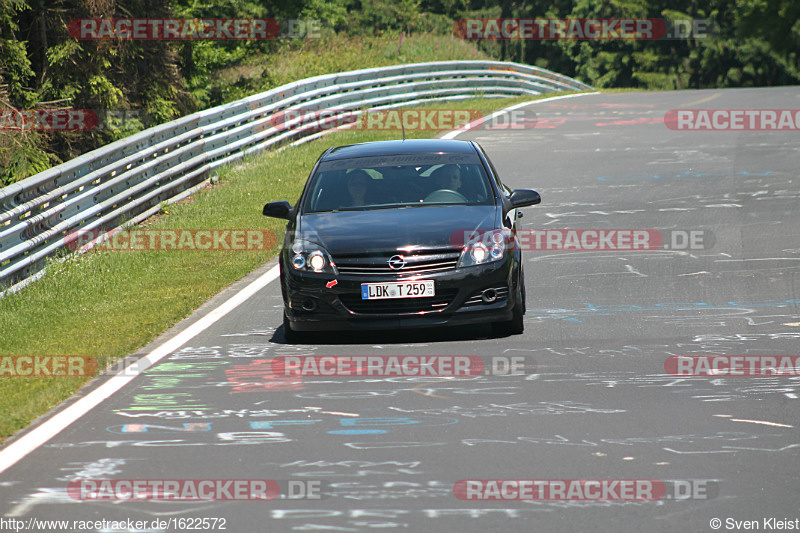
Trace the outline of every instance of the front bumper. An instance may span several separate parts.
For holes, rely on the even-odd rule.
[[[282,263],[281,279],[285,311],[293,329],[299,331],[352,330],[435,327],[445,325],[461,325],[511,320],[516,288],[516,270],[513,255],[502,261],[448,271],[409,277],[389,276],[365,276],[320,274],[296,271]],[[416,298],[397,300],[361,300],[361,283],[408,281],[416,279],[434,280],[436,296],[429,298]],[[481,297],[487,289],[495,291],[496,300],[487,302]]]

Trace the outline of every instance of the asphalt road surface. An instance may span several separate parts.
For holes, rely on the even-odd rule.
[[[303,531],[705,531],[728,530],[783,528],[800,517],[800,377],[673,376],[664,369],[670,356],[797,356],[800,349],[800,131],[685,131],[665,127],[664,114],[677,109],[800,109],[800,87],[587,95],[526,106],[522,129],[480,128],[458,136],[480,141],[510,186],[536,188],[543,204],[525,209],[522,230],[657,230],[667,245],[655,250],[531,250],[523,252],[528,305],[523,336],[493,337],[489,327],[322,335],[305,344],[287,345],[282,333],[279,283],[270,283],[180,346],[172,345],[166,357],[0,475],[0,530],[32,530],[32,520],[67,520],[69,524],[39,528],[51,531],[211,531],[256,532]],[[479,355],[488,373],[471,377],[288,377],[272,373],[274,357],[307,355]],[[282,496],[270,501],[210,501],[94,500],[70,490],[76,480],[275,480]],[[274,261],[216,297],[195,315],[141,352],[148,354],[194,324],[274,266]],[[522,484],[476,484],[475,480],[565,480],[532,485],[534,497],[511,499]],[[640,490],[638,500],[624,490],[631,485]],[[579,485],[571,480],[605,480]]]

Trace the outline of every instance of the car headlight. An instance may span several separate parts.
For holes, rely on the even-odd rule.
[[[463,250],[457,267],[463,267],[479,265],[502,260],[505,256],[506,248],[506,238],[503,232],[499,231],[497,232],[487,232],[482,235],[479,240],[467,243]]]
[[[338,274],[334,263],[329,253],[320,245],[309,241],[301,240],[296,240],[291,247],[291,264],[294,270],[319,273]]]

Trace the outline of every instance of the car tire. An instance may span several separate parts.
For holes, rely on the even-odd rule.
[[[284,310],[283,317],[283,332],[284,338],[287,342],[291,343],[295,343],[301,341],[303,337],[302,333],[296,330],[292,329],[291,324]]]
[[[512,312],[512,319],[508,321],[496,322],[492,324],[493,332],[500,336],[518,335],[524,333],[524,316],[526,309],[526,304],[525,300],[526,296],[524,277],[521,264],[520,267],[518,285],[518,292]]]

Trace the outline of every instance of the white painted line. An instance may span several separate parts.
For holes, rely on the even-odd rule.
[[[0,474],[8,469],[34,450],[41,446],[120,389],[148,368],[197,336],[278,277],[280,267],[276,265],[198,321],[142,358],[129,365],[102,385],[0,451]]]
[[[625,267],[627,271],[636,275],[640,277],[647,277],[649,276],[643,274],[630,265],[626,263]]]
[[[772,422],[760,420],[744,419],[732,418],[729,420],[736,422],[741,422],[750,423],[775,427],[793,428],[794,426],[790,425]]]
[[[572,98],[589,95],[602,94],[599,92],[594,92],[590,93],[584,93],[552,97],[513,105],[495,112],[488,116],[482,117],[462,126],[443,135],[440,139],[453,139],[460,134],[470,130],[495,117],[500,115],[526,106],[549,102],[556,100]]]

